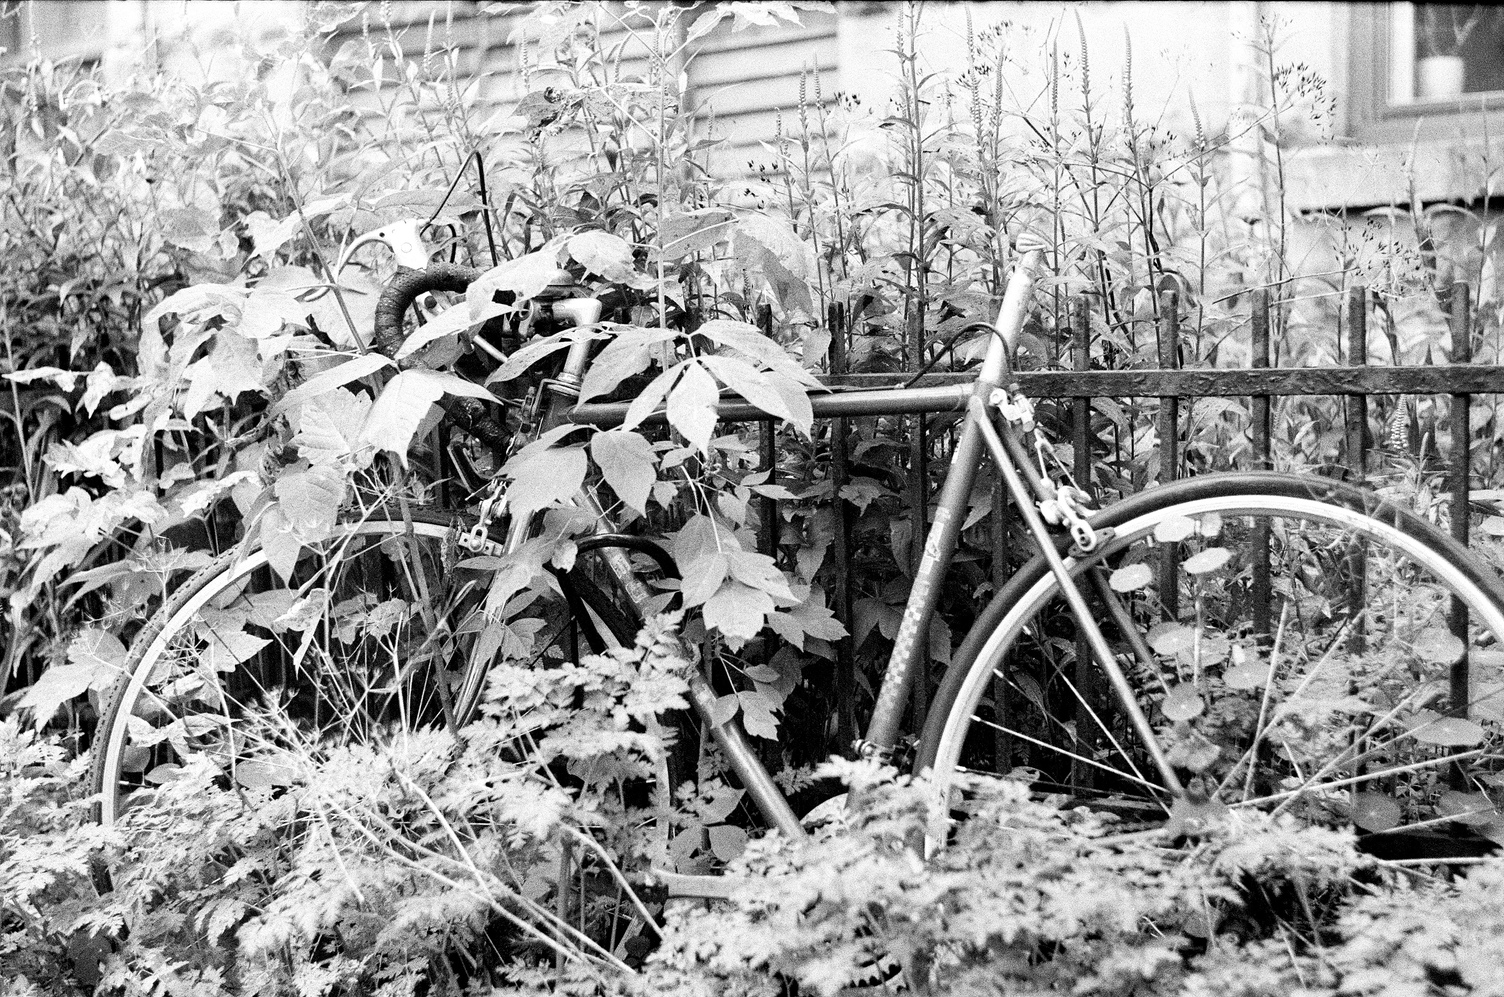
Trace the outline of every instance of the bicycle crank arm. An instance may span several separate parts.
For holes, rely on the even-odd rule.
[[[651,868],[648,873],[651,881],[650,887],[657,887],[663,890],[667,898],[728,899],[747,880],[743,877],[719,875],[683,874]]]
[[[1184,790],[1153,729],[1138,703],[1131,684],[1118,662],[1075,581],[1056,547],[1027,486],[1021,478],[982,400],[974,396],[969,407],[969,416],[979,424],[983,438],[1003,473],[1010,492],[1039,548],[1057,581],[1081,632],[1085,637],[1139,738],[1150,755],[1167,789],[1178,799],[1184,796]]]

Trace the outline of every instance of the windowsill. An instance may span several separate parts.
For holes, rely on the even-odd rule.
[[[1458,201],[1466,203],[1482,199],[1489,193],[1485,188],[1486,172],[1481,165],[1489,150],[1482,138],[1468,139],[1454,132],[1454,138],[1308,147],[1286,152],[1286,201],[1290,209],[1301,212],[1346,209],[1357,210],[1393,205],[1408,208],[1413,195],[1422,204]]]

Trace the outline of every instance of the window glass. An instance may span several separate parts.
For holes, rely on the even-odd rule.
[[[1417,70],[1417,93],[1423,92],[1423,62],[1429,58],[1451,58],[1461,61],[1461,93],[1474,93],[1504,90],[1504,11],[1491,5],[1417,4],[1415,14],[1416,27],[1414,56]]]

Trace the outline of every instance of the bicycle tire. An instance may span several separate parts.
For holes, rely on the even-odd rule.
[[[1452,678],[1445,615],[1453,595],[1469,609],[1468,652],[1476,673],[1504,641],[1504,584],[1497,573],[1430,523],[1368,492],[1332,480],[1267,472],[1205,476],[1144,492],[1093,516],[1094,528],[1113,531],[1090,558],[1067,560],[1079,580],[1091,566],[1126,572],[1111,579],[1137,626],[1148,632],[1158,674],[1131,656],[1124,634],[1103,626],[1176,768],[1214,812],[1222,803],[1296,812],[1310,822],[1357,827],[1372,839],[1407,831],[1458,838],[1461,824],[1499,819],[1493,808],[1497,762],[1485,748],[1500,741],[1504,685],[1468,691],[1469,721],[1431,709]],[[948,794],[962,773],[1010,771],[1069,799],[1113,803],[1154,823],[1174,808],[1166,794],[1147,789],[1155,774],[1105,697],[1076,687],[1076,647],[1056,582],[1038,555],[1007,582],[969,632],[935,697],[916,758],[916,770],[931,769],[940,792]],[[1258,538],[1249,522],[1269,528],[1270,604],[1258,626],[1236,617],[1252,614]],[[1223,566],[1200,570],[1225,555],[1215,553],[1188,572],[1198,549],[1227,551]],[[1076,708],[1073,720],[1057,714],[1066,692]],[[1256,541],[1232,551],[1227,539]],[[1099,596],[1103,620],[1113,616]]]
[[[244,660],[229,662],[238,681],[265,694],[278,687],[289,694],[274,707],[263,707],[238,695],[226,696],[221,686],[219,710],[248,727],[271,718],[255,711],[269,708],[280,713],[276,720],[307,724],[310,704],[303,688],[264,684],[260,676],[286,664],[287,645],[280,640],[266,611],[257,616],[235,615],[237,604],[254,606],[258,598],[274,607],[288,602],[289,584],[270,573],[267,552],[257,543],[226,553],[185,581],[134,639],[122,673],[107,700],[95,740],[91,766],[91,787],[98,796],[95,818],[106,825],[118,818],[126,796],[149,788],[148,774],[162,765],[175,765],[172,753],[183,753],[190,738],[200,736],[187,728],[210,724],[212,704],[190,699],[175,715],[153,689],[185,678],[194,668],[177,668],[170,658],[179,651],[214,664],[216,650],[229,660],[254,647]],[[297,570],[305,571],[304,562],[335,550],[340,571],[352,556],[374,551],[392,554],[392,546],[425,545],[416,552],[417,563],[434,567],[422,583],[431,590],[464,582],[466,571],[452,566],[467,555],[455,549],[456,534],[470,526],[470,521],[447,511],[412,510],[406,519],[389,512],[341,521],[328,541],[303,549]],[[416,674],[413,683],[393,687],[393,696],[406,697],[396,723],[409,729],[449,722],[461,727],[474,713],[482,692],[485,673],[494,658],[468,656],[448,707],[426,674]],[[613,641],[630,644],[637,628],[632,619],[609,599],[591,579],[575,571],[562,583],[596,618],[586,630],[593,650],[600,650],[602,628]],[[338,596],[366,601],[369,575],[341,584],[347,576],[331,574],[322,599],[326,607],[341,605]],[[245,628],[233,634],[212,632],[206,640],[199,630],[206,614],[227,614]],[[477,584],[453,606],[455,613],[470,613],[485,591]],[[366,729],[354,716],[333,713],[351,736]],[[327,669],[320,673],[343,685],[347,678]],[[163,732],[177,722],[183,728],[169,736]],[[149,709],[144,702],[149,693],[156,700]],[[425,572],[409,572],[410,583],[417,585],[414,576]],[[387,566],[378,562],[373,570],[381,573]],[[324,641],[330,641],[326,621]],[[206,753],[213,743],[200,745]],[[360,549],[350,550],[359,539]]]

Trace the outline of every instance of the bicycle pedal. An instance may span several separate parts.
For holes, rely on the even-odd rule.
[[[654,868],[649,871],[652,881],[666,891],[667,898],[729,899],[737,888],[744,882],[743,878],[719,875],[700,875],[674,873]]]

